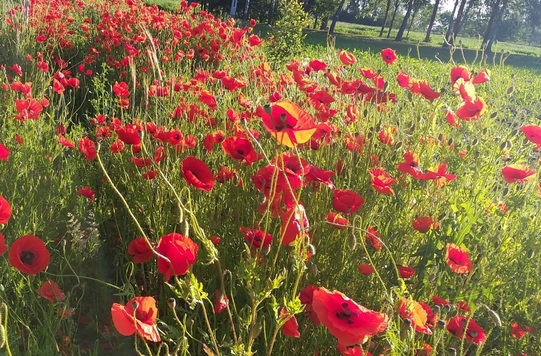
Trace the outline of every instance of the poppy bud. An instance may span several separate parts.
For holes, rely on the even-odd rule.
[[[311,277],[312,276],[314,278],[318,275],[319,271],[316,264],[314,263],[309,266],[309,270],[308,271]]]
[[[443,320],[438,320],[437,325],[438,328],[444,329],[446,326],[446,322]]]
[[[356,248],[357,242],[356,236],[352,233],[348,235],[347,244],[350,249],[353,250]]]
[[[171,297],[172,298],[168,298],[167,303],[169,307],[169,308],[174,309],[175,309],[176,305],[176,299]]]
[[[269,254],[271,249],[271,245],[270,244],[268,245],[264,245],[262,248],[262,252],[264,255],[268,255]]]
[[[515,90],[514,86],[510,86],[512,87],[509,87],[507,91],[507,95],[511,95],[514,91]]]
[[[312,256],[316,254],[316,250],[314,245],[310,244],[308,244],[307,249],[308,251]]]
[[[486,310],[487,308],[488,315],[494,324],[495,326],[500,327],[502,326],[501,318],[499,316],[495,311],[487,307]]]
[[[448,355],[453,356],[455,356],[457,351],[456,350],[455,348],[449,348],[448,351]]]
[[[445,313],[448,313],[450,310],[451,309],[451,305],[447,304],[443,307]]]
[[[0,326],[0,349],[2,349],[5,345],[5,330],[3,325],[1,323]]]

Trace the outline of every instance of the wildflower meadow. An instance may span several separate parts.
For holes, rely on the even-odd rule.
[[[539,73],[506,67],[504,56],[490,63],[481,52],[473,62],[459,63],[459,50],[445,63],[398,55],[391,47],[375,53],[309,46],[293,57],[272,52],[282,39],[256,35],[254,19],[244,24],[203,11],[197,3],[181,1],[179,11],[171,12],[133,0],[34,0],[29,7],[9,1],[3,5],[0,37],[0,352],[8,355],[541,355],[541,188],[539,170],[541,159],[541,81]]]

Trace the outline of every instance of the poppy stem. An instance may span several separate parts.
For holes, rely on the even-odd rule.
[[[225,288],[224,277],[224,273],[222,269],[221,264],[219,259],[218,258],[215,262],[217,268],[219,273],[220,278],[219,279],[220,283],[220,287],[222,295],[227,295]],[[233,337],[236,344],[238,341],[236,330],[231,311],[229,307],[229,303],[226,303],[226,308],[231,326],[231,331],[232,329]],[[233,298],[232,294],[230,297]]]
[[[204,300],[202,300],[201,303],[204,319],[209,332],[209,335],[213,344],[214,350],[215,348],[216,355],[220,355],[220,351],[216,341],[214,333],[209,321],[207,312],[206,308],[204,304]]]
[[[8,327],[8,314],[9,310],[6,304],[2,302],[1,306],[2,306],[4,318],[3,327],[2,333],[3,331],[3,337],[5,344],[6,349],[6,353],[8,356],[12,356],[12,353],[9,344],[8,331],[7,333]]]

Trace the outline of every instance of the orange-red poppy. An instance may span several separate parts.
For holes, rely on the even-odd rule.
[[[181,165],[181,170],[184,178],[189,185],[191,185],[200,190],[207,191],[207,192],[212,190],[215,184],[214,177],[211,171],[207,165],[201,160],[193,156],[189,156],[184,158]]]
[[[280,143],[288,147],[292,147],[298,144],[302,144],[309,141],[311,137],[316,131],[316,127],[311,116],[306,112],[296,103],[289,101],[281,101],[274,104],[270,109],[270,114],[263,110],[259,110],[264,125],[268,132]]]
[[[452,86],[456,83],[459,78],[461,78],[465,81],[469,81],[470,79],[470,75],[469,70],[465,67],[460,65],[452,68],[450,74],[451,84]]]
[[[374,311],[368,309],[356,303],[339,291],[335,291],[331,292],[322,287],[313,291],[312,309],[316,314],[320,322],[327,328],[330,333],[338,339],[338,343],[347,346],[362,344],[371,337],[386,330],[387,324],[387,315]]]
[[[477,96],[472,100],[464,101],[460,107],[456,111],[456,116],[465,121],[474,121],[480,119],[482,115],[486,112],[487,108],[484,99],[478,96]]]
[[[158,256],[157,268],[160,273],[164,274],[165,280],[168,281],[172,275],[185,275],[193,264],[195,263],[197,257],[198,245],[189,238],[178,233],[171,233],[161,237],[156,248],[158,254],[168,259],[168,261],[162,257]]]
[[[502,174],[504,178],[507,183],[512,183],[519,182],[521,183],[530,181],[534,179],[536,172],[528,167],[523,165],[514,164],[507,166],[502,169]]]
[[[465,249],[449,242],[446,246],[446,252],[445,257],[447,265],[451,268],[452,271],[458,274],[463,274],[468,273],[472,270],[473,266],[468,253]]]
[[[396,179],[391,178],[389,174],[381,168],[370,169],[369,173],[371,178],[371,186],[378,192],[382,194],[391,195],[395,195],[395,193],[391,186],[393,184],[396,182]]]
[[[399,308],[399,313],[402,318],[410,321],[411,325],[415,331],[429,335],[431,335],[432,331],[428,322],[428,314],[426,308],[431,309],[425,304],[421,304],[421,303],[411,299],[405,298],[401,300]]]
[[[535,125],[528,125],[522,127],[521,130],[524,134],[527,140],[531,142],[536,144],[535,150],[537,150],[541,149],[541,126]]]
[[[351,65],[355,63],[357,61],[355,56],[350,52],[345,50],[341,50],[339,53],[339,58],[344,65]]]
[[[50,254],[44,243],[39,237],[32,235],[24,235],[15,240],[11,246],[9,252],[9,261],[11,265],[20,271],[27,274],[37,274],[43,271],[48,265],[50,261]]]
[[[134,297],[124,305],[113,303],[111,310],[111,314],[114,326],[121,335],[125,336],[129,336],[135,333],[146,340],[154,342],[160,342],[161,340],[156,324],[158,311],[154,297],[146,296],[148,297]]]
[[[65,299],[65,295],[59,287],[56,282],[51,280],[47,280],[42,284],[40,288],[36,290],[39,295],[47,300],[52,303],[56,302],[54,301],[60,302]]]

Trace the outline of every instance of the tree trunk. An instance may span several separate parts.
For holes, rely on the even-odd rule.
[[[501,21],[506,10],[508,5],[508,0],[503,0],[502,6],[499,10],[494,21],[492,28],[490,32],[487,44],[486,51],[490,53],[492,52],[492,46],[497,37],[498,30],[501,23]]]
[[[454,22],[455,14],[460,0],[455,0],[455,2],[452,13],[451,18],[449,23],[447,33],[446,31],[445,39],[446,43],[444,43],[444,46],[446,46],[450,37],[451,37],[451,34]]]
[[[387,0],[385,11],[384,19],[383,22],[379,35],[379,37],[382,37],[385,29],[391,4],[391,0]]]
[[[280,0],[271,0],[269,7],[267,25],[272,26],[274,19],[274,15],[278,5],[278,1]],[[248,1],[250,0],[246,0]]]
[[[333,20],[331,26],[329,30],[329,34],[334,34],[334,30],[339,17],[339,15],[345,3],[345,0],[341,0],[339,5],[333,17]]]
[[[454,41],[460,32],[463,15],[465,7],[466,4],[468,0],[461,0],[460,6],[456,17],[451,35],[448,39],[449,44],[454,44]]]
[[[414,22],[417,15],[419,11],[419,8],[415,8],[413,13],[409,22],[408,28],[406,36],[406,38],[409,38],[409,35]]]
[[[246,22],[248,18],[248,14],[250,2],[250,0],[246,0],[244,9],[242,21],[245,22]]]
[[[440,0],[436,0],[430,19],[426,34],[424,41],[425,42],[430,42],[430,40],[432,29],[437,15],[438,7],[439,9]]]
[[[389,38],[391,33],[396,15],[397,12],[399,7],[399,0],[396,0],[394,6],[394,8],[391,20],[389,27],[388,33],[387,34],[387,38]]]
[[[329,18],[330,17],[326,16],[322,19],[320,27],[320,30],[327,30],[328,28],[328,22]]]
[[[404,32],[406,28],[413,9],[413,6],[414,0],[408,0],[407,10],[400,27],[396,36],[395,41],[402,41]]]

